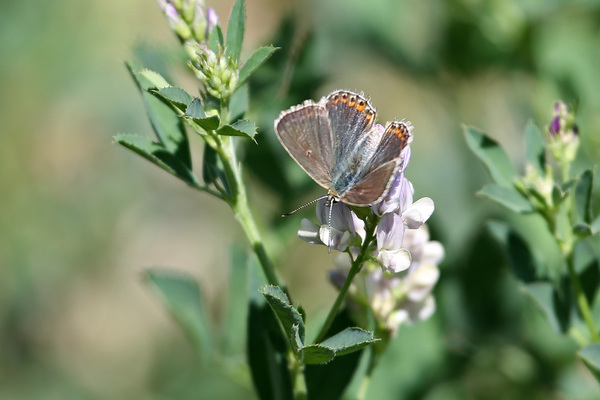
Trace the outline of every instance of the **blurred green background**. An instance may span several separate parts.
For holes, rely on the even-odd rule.
[[[254,398],[247,371],[242,368],[243,354],[235,355],[216,369],[198,366],[188,342],[154,297],[142,285],[138,274],[147,266],[163,266],[186,271],[199,280],[216,322],[223,318],[219,299],[226,295],[230,246],[245,239],[226,206],[217,200],[195,192],[148,163],[111,143],[116,132],[151,134],[140,97],[122,62],[141,54],[144,62],[168,70],[176,83],[194,93],[195,82],[182,66],[177,44],[154,0],[102,1],[60,0],[6,3],[0,16],[0,119],[3,125],[0,141],[0,399],[73,399]],[[524,166],[523,128],[529,119],[547,125],[555,99],[578,103],[578,122],[582,139],[580,165],[600,160],[600,1],[473,0],[280,2],[273,0],[248,0],[245,51],[274,42],[283,48],[251,85],[251,115],[260,125],[259,146],[246,146],[248,161],[254,163],[263,145],[282,155],[271,129],[277,112],[309,97],[316,99],[339,88],[365,92],[379,112],[380,121],[407,117],[415,126],[412,158],[406,174],[415,186],[415,197],[430,196],[437,206],[430,223],[434,238],[445,244],[447,254],[436,293],[438,312],[430,321],[402,329],[373,379],[369,399],[599,399],[600,387],[574,355],[575,344],[555,332],[520,291],[502,250],[487,233],[486,220],[506,219],[531,236],[541,224],[535,219],[518,219],[474,194],[490,177],[464,144],[461,123],[477,126],[502,143],[517,166]],[[332,261],[323,247],[310,246],[294,238],[300,217],[314,218],[311,209],[285,223],[286,242],[274,241],[280,215],[323,193],[286,159],[286,186],[275,175],[261,175],[261,164],[248,168],[249,193],[292,293],[310,314],[326,311],[336,293],[325,280]],[[297,64],[283,88],[268,84],[271,77],[283,74],[287,54],[297,55]],[[234,1],[209,2],[225,22]],[[201,155],[201,139],[191,137],[196,167]],[[544,255],[551,265],[553,252]]]

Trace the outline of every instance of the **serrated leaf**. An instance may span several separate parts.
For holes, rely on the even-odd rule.
[[[201,127],[206,130],[213,130],[218,128],[220,122],[218,115],[207,116],[205,112],[200,99],[195,97],[189,104],[186,110],[184,117],[190,118]]]
[[[249,78],[249,77],[278,49],[272,46],[266,46],[258,49],[252,54],[244,64],[240,70],[238,82],[238,87],[243,85]]]
[[[301,349],[300,355],[301,359],[304,363],[308,365],[313,364],[324,364],[329,362],[333,360],[336,356],[336,352],[332,349],[328,347],[317,344],[305,346]]]
[[[304,343],[303,340],[300,335],[300,328],[298,324],[293,324],[291,330],[292,345],[292,349],[295,353],[299,353],[302,348],[304,347]]]
[[[526,155],[526,161],[535,168],[538,173],[542,176],[545,176],[545,148],[542,134],[540,130],[533,122],[529,121],[526,128],[525,133]]]
[[[137,84],[139,89],[143,91],[147,91],[153,89],[158,90],[170,86],[167,80],[161,75],[159,73],[146,68],[131,61],[126,62],[126,66]]]
[[[259,287],[263,285],[264,278],[259,275],[256,263],[251,263],[249,282],[250,282],[249,295],[250,299],[249,304],[247,344],[248,363],[250,367],[253,382],[260,400],[284,400],[293,398],[290,376],[287,366],[287,356],[289,352],[287,342],[281,334],[281,330],[276,317],[271,308],[259,292]]]
[[[213,52],[218,53],[220,49],[220,47],[222,47],[224,43],[223,34],[221,29],[219,25],[216,25],[213,29],[209,36],[208,41],[209,48],[213,51]]]
[[[575,194],[575,207],[577,218],[577,222],[583,222],[589,225],[592,223],[592,200],[593,178],[593,171],[589,169],[582,173],[576,185]]]
[[[529,213],[534,211],[533,205],[517,191],[511,187],[507,187],[496,184],[484,186],[478,194],[482,195],[517,213]]]
[[[146,111],[153,129],[159,142],[164,146],[166,150],[175,156],[191,170],[191,156],[189,144],[184,125],[176,112],[168,101],[162,98],[159,98],[147,91],[152,90],[158,90],[171,86],[158,73],[146,69],[138,70],[139,67],[133,63],[126,64],[142,95]]]
[[[326,400],[342,398],[342,395],[351,381],[357,370],[362,353],[362,350],[332,360],[326,364],[316,365],[307,365],[305,369],[305,378],[309,396],[309,400]],[[327,337],[352,326],[354,323],[347,308],[337,314],[330,328],[327,333]]]
[[[247,111],[249,106],[249,96],[248,87],[246,84],[245,86],[239,87],[232,95],[229,102],[229,106],[230,122],[240,120],[238,119],[242,118]]]
[[[217,129],[217,134],[227,136],[240,136],[249,138],[253,139],[256,134],[256,126],[253,121],[245,120],[237,120],[234,124],[230,125],[224,125]]]
[[[170,314],[184,330],[186,334],[193,344],[199,356],[203,360],[207,360],[212,351],[212,336],[209,322],[198,283],[193,279],[180,273],[173,272],[165,270],[151,269],[145,271],[144,276],[144,283],[152,289],[158,296]]]
[[[303,344],[305,341],[305,328],[303,320],[299,312],[291,305],[287,296],[278,286],[266,285],[261,291],[268,303],[274,311],[282,326],[284,332],[290,344],[291,348],[296,348],[296,339],[292,327],[296,324],[298,327],[298,334],[301,341]]]
[[[147,138],[136,135],[126,134],[119,134],[114,137],[115,142],[131,150],[150,161],[161,168],[189,184],[194,186],[198,184],[197,180],[192,171],[176,157],[168,151],[162,145]]]
[[[361,349],[372,343],[379,341],[381,339],[374,338],[373,333],[357,327],[351,327],[353,328],[348,328],[320,343],[320,345],[325,346],[334,350],[337,356],[348,354]]]
[[[517,174],[515,169],[507,155],[497,142],[473,128],[465,128],[464,133],[467,144],[479,159],[485,164],[493,178],[500,186],[511,187],[513,181]]]
[[[579,351],[579,356],[598,382],[600,383],[600,344],[596,343],[593,343],[586,346]]]
[[[155,92],[167,100],[176,105],[179,109],[185,110],[190,103],[192,102],[193,98],[184,90],[178,87],[173,86],[169,86],[161,89]]]
[[[236,60],[240,59],[245,26],[245,6],[243,0],[237,0],[234,4],[230,16],[227,29],[226,46],[226,54]]]
[[[487,226],[492,235],[497,241],[501,243],[506,250],[512,267],[517,277],[524,283],[530,283],[535,281],[544,269],[541,261],[532,251],[526,241],[505,223],[498,221],[490,221]]]

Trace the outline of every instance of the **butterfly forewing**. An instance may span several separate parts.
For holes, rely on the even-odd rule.
[[[373,125],[376,117],[376,112],[365,98],[357,94],[347,91],[340,90],[332,93],[324,99],[324,103],[327,110],[331,128],[332,143],[333,147],[335,160],[345,160],[353,150],[364,135],[366,131],[369,131]]]
[[[334,156],[330,126],[327,110],[323,105],[307,102],[282,113],[275,123],[275,131],[281,143],[290,155],[314,181],[326,189],[330,189],[331,173],[334,166]]]
[[[340,200],[345,203],[353,205],[361,206],[374,204],[380,201],[386,194],[390,186],[396,172],[402,165],[402,151],[409,143],[411,139],[411,132],[408,124],[403,122],[393,122],[388,124],[375,150],[367,164],[365,174],[358,179],[356,183],[340,194]]]

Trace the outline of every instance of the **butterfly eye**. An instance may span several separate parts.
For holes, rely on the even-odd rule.
[[[348,95],[347,93],[343,93],[341,96],[341,99],[343,103],[347,103],[348,99]]]
[[[339,94],[335,94],[332,98],[332,102],[335,104],[337,104],[339,100],[340,99]]]

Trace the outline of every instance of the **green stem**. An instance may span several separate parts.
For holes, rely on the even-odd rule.
[[[338,311],[354,278],[361,268],[364,262],[367,258],[367,254],[369,246],[373,240],[373,236],[377,221],[367,221],[367,230],[365,239],[361,247],[357,258],[353,260],[351,268],[345,281],[336,299],[329,312],[325,322],[315,340],[315,344],[322,341],[327,333]]]
[[[304,372],[304,365],[300,363],[293,353],[288,353],[288,359],[292,364],[289,369],[291,373],[292,382],[293,388],[294,400],[307,400],[307,390]]]
[[[248,199],[242,179],[241,174],[241,170],[237,162],[235,151],[231,138],[221,137],[219,141],[216,149],[223,163],[224,170],[231,194],[231,198],[227,200],[233,210],[236,217],[240,223],[254,251],[258,258],[268,283],[272,285],[279,286],[279,282],[275,272],[275,268],[267,254],[264,244],[248,204]]]
[[[377,363],[377,355],[374,348],[371,345],[368,349],[368,357],[369,357],[367,370],[361,381],[356,397],[357,400],[363,400],[366,398],[366,394],[368,390],[373,372]]]
[[[594,323],[590,307],[586,298],[578,276],[575,270],[573,260],[572,253],[567,259],[567,264],[572,285],[575,291],[576,299],[581,313],[587,325],[591,335],[592,341],[596,342],[600,342],[600,337]]]

